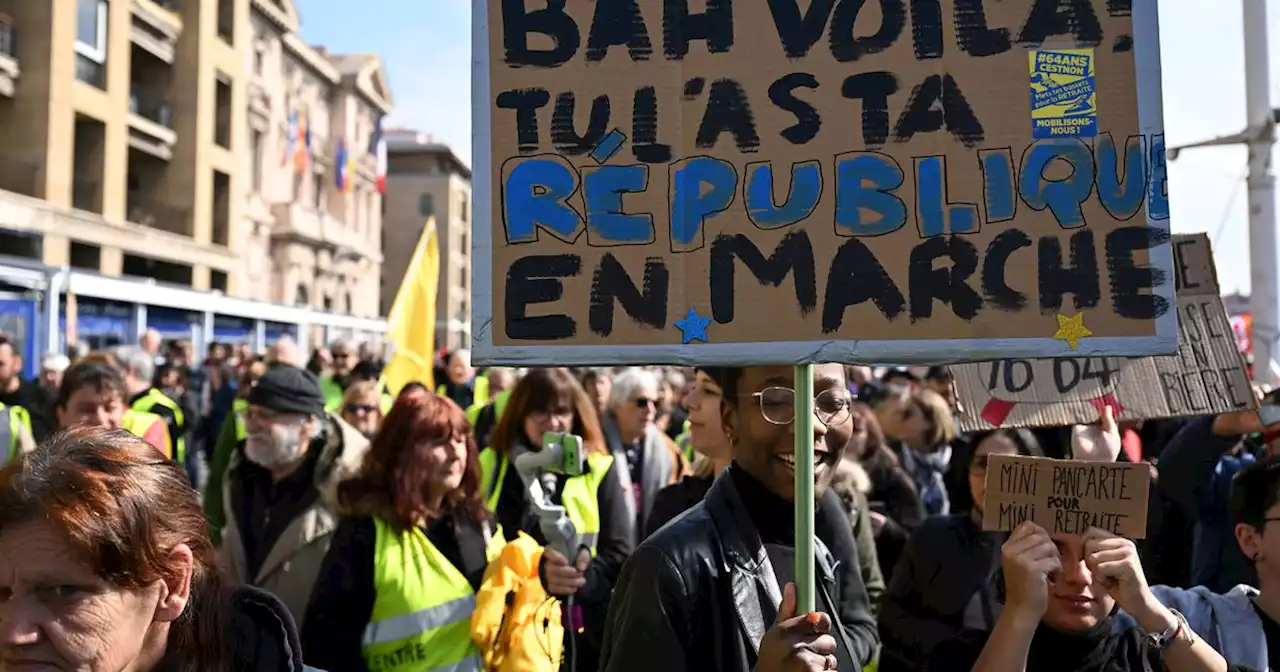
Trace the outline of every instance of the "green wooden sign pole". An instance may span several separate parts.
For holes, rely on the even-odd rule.
[[[797,613],[801,614],[816,610],[815,591],[814,510],[815,506],[814,483],[814,468],[813,424],[815,420],[814,404],[813,369],[811,364],[794,366],[794,446],[795,468],[794,506],[795,516],[795,569],[797,600]]]

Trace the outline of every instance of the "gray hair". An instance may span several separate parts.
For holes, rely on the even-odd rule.
[[[658,377],[651,371],[633,366],[613,375],[609,401],[609,407],[615,407],[629,403],[638,391],[647,387],[656,391],[660,390]]]
[[[66,355],[58,354],[47,354],[42,360],[42,369],[50,371],[63,372],[70,367],[70,360]]]
[[[117,357],[123,367],[136,378],[150,384],[154,378],[156,366],[154,356],[138,347],[125,347],[117,351]]]

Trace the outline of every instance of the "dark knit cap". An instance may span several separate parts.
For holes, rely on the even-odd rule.
[[[323,415],[325,410],[325,400],[317,379],[311,372],[292,366],[278,366],[265,373],[250,392],[248,399],[250,405],[259,406],[276,412],[317,416]]]

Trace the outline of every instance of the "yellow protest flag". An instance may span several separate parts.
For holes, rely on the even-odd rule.
[[[396,396],[407,383],[419,382],[434,390],[433,372],[436,318],[436,307],[440,265],[439,245],[435,222],[433,217],[427,221],[398,291],[388,319],[388,333],[394,351],[383,372],[386,391]]]

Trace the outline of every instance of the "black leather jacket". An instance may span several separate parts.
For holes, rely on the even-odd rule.
[[[704,500],[645,541],[627,561],[617,583],[606,623],[600,672],[715,670],[719,672],[751,672],[757,660],[759,644],[776,617],[776,606],[781,598],[771,562],[728,474],[721,474]],[[850,610],[833,606],[833,634],[842,639],[841,646],[864,665],[874,657],[880,642],[870,609],[862,608],[850,620]],[[842,605],[836,562],[824,544],[815,538],[818,594],[827,605]]]

